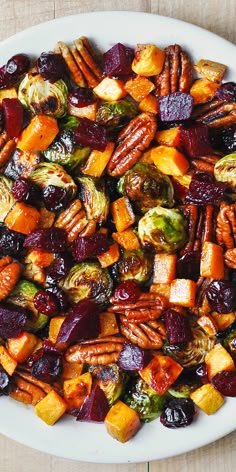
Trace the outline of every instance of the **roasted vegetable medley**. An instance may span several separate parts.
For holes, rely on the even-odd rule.
[[[198,420],[199,409],[209,416],[221,408],[227,396],[236,397],[236,83],[224,81],[227,66],[204,58],[194,64],[187,51],[177,44],[161,49],[155,44],[126,45],[118,43],[105,52],[97,51],[85,36],[68,45],[59,41],[52,52],[43,52],[36,60],[19,52],[0,68],[0,395],[34,406],[35,412],[46,424],[53,425],[66,413],[81,421],[104,422],[109,434],[123,443],[135,435],[143,423],[157,419],[167,428],[185,427]]]

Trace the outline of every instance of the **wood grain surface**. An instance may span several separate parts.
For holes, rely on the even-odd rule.
[[[106,10],[125,10],[150,12],[185,20],[210,30],[236,44],[236,0],[118,0],[0,0],[0,41],[26,28],[51,19],[73,14],[91,11]],[[231,472],[235,471],[236,455],[236,431],[226,437],[198,450],[169,459],[147,463],[123,465],[98,465],[67,460],[34,451],[0,435],[0,472],[112,472],[199,472],[205,470],[209,472]],[[178,433],[175,438],[178,440]],[[235,56],[232,61],[236,60]]]

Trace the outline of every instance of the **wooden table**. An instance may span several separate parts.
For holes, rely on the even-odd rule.
[[[232,42],[236,43],[236,30],[235,26],[236,14],[236,0],[112,0],[0,0],[0,39],[2,40],[11,35],[30,26],[55,18],[78,13],[101,10],[127,10],[151,12],[188,21],[212,31],[224,37]],[[98,472],[102,471],[117,472],[198,472],[205,469],[209,472],[231,472],[235,470],[236,454],[236,431],[226,437],[210,445],[186,454],[174,458],[148,463],[124,465],[97,465],[66,460],[34,451],[0,435],[0,472]]]

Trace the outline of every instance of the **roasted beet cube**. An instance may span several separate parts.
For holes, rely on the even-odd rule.
[[[216,311],[221,314],[233,312],[236,310],[236,285],[234,282],[226,280],[212,280],[206,290],[206,296],[212,310]]]
[[[19,335],[24,328],[27,321],[28,315],[28,311],[25,309],[19,306],[7,304],[0,304],[0,337],[5,338],[3,339],[13,338]]]
[[[109,409],[108,401],[104,392],[99,386],[100,385],[95,385],[92,390],[90,394],[86,399],[79,412],[77,418],[80,421],[84,421],[103,422]]]
[[[132,72],[131,66],[134,56],[134,50],[121,44],[122,43],[117,43],[110,49],[104,54],[104,75],[111,77],[117,77],[130,75]]]
[[[42,229],[38,229],[31,232],[26,238],[24,242],[24,248],[33,248],[42,249],[46,251],[55,252],[64,252],[66,248],[67,242],[66,233],[63,229],[59,228],[51,227],[53,228]]]
[[[215,375],[211,380],[211,382],[213,385],[222,395],[227,396],[236,397],[236,372],[235,370],[233,371],[222,371]]]
[[[78,126],[74,130],[74,138],[75,144],[90,147],[99,151],[104,151],[108,142],[107,137],[107,133],[106,129],[102,126],[86,118],[81,118]]]
[[[144,367],[150,359],[150,357],[147,353],[147,352],[132,343],[126,342],[124,344],[119,356],[118,363],[119,366],[122,370],[127,371],[137,371],[144,368]]]
[[[2,100],[3,115],[4,113],[5,126],[8,137],[11,139],[18,137],[21,131],[23,123],[23,117],[24,113],[23,111],[23,107],[20,101],[16,98],[6,98]]]
[[[164,312],[164,319],[166,326],[167,331],[167,335],[169,339],[170,344],[186,343],[192,340],[193,336],[190,324],[188,318],[173,309],[170,309]]]
[[[73,243],[72,248],[72,252],[73,256],[77,262],[82,262],[88,258],[97,256],[102,253],[107,251],[109,248],[109,243],[106,235],[99,232],[97,232],[91,236],[83,237],[78,237]]]
[[[192,123],[181,127],[180,134],[181,144],[184,150],[190,158],[195,158],[201,156],[212,154],[213,150],[211,144],[209,134],[209,130],[208,126],[202,123]]]
[[[199,277],[200,273],[200,262],[201,252],[196,250],[197,251],[189,251],[184,254],[178,258],[176,265],[177,276],[178,278],[191,279],[195,281],[197,281]]]
[[[191,180],[188,192],[184,200],[188,203],[203,205],[209,204],[216,205],[223,199],[224,199],[225,193],[227,189],[227,184],[220,182],[216,182],[211,174],[203,172],[196,172],[193,176]]]
[[[100,328],[97,305],[93,302],[89,300],[82,300],[76,304],[69,310],[68,314],[62,324],[57,338],[57,343],[70,343],[77,342],[88,339],[97,337],[100,331]]]
[[[159,113],[161,121],[173,121],[186,120],[190,118],[192,111],[193,103],[193,99],[191,95],[187,93],[177,92],[166,95],[159,97]]]

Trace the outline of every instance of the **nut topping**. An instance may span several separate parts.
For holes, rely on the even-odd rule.
[[[186,52],[182,50],[178,44],[169,46],[165,50],[166,53],[164,67],[160,75],[156,76],[157,95],[164,96],[176,92],[189,92],[190,87],[192,83],[193,77],[192,71],[193,71],[191,62]]]
[[[192,118],[199,122],[206,124],[211,128],[222,127],[227,127],[236,122],[236,102],[223,102],[217,99],[212,100],[212,101],[205,104],[196,106],[192,114]]]
[[[73,242],[82,231],[84,235],[90,235],[94,233],[96,228],[96,223],[94,222],[91,224],[88,222],[85,211],[82,207],[82,203],[79,199],[75,199],[67,208],[60,213],[55,223],[55,227],[64,229],[67,233],[67,238],[69,242]]]
[[[120,177],[136,163],[144,150],[148,148],[153,138],[154,139],[157,127],[156,119],[155,115],[148,113],[142,113],[134,118],[124,129],[120,134],[118,138],[117,146],[108,164],[107,170],[108,174],[114,177]]]
[[[120,319],[121,323],[120,328],[121,332],[127,339],[140,347],[144,349],[160,349],[163,344],[163,337],[166,337],[163,325],[164,324],[159,322],[155,322],[143,323],[137,324],[128,320],[125,316],[121,316]]]
[[[224,259],[226,266],[232,269],[236,269],[236,248],[232,248],[227,250],[224,255]]]
[[[20,276],[21,271],[21,267],[19,263],[17,262],[12,262],[12,260],[10,257],[6,256],[7,257],[3,257],[0,261],[0,301],[6,298],[10,293],[11,292],[18,281]]]
[[[207,205],[201,208],[192,204],[182,206],[182,210],[188,222],[188,229],[189,235],[188,242],[182,250],[181,253],[184,254],[189,251],[194,250],[194,251],[200,249],[205,241],[214,242],[214,235],[215,231],[214,224],[215,217],[214,212],[214,205]]]
[[[217,216],[216,225],[216,234],[217,242],[226,249],[232,249],[236,247],[236,204],[228,204],[222,203],[219,212]]]
[[[67,362],[76,363],[88,363],[92,365],[100,364],[105,365],[113,362],[117,362],[121,350],[125,341],[124,337],[108,336],[106,337],[93,339],[76,344],[72,346],[66,351],[65,358]]]
[[[108,311],[124,315],[127,319],[133,323],[147,322],[151,320],[155,320],[161,316],[166,306],[166,302],[164,298],[160,295],[152,293],[143,293],[135,303],[118,303],[108,308]]]

